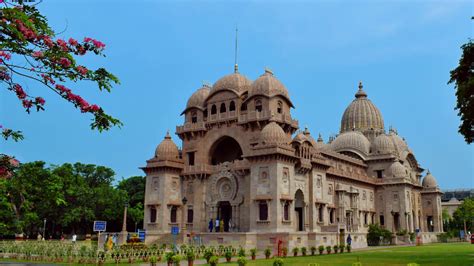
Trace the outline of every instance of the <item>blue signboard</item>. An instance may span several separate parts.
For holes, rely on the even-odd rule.
[[[105,232],[106,230],[106,226],[107,222],[105,221],[95,221],[94,220],[93,231],[98,232]]]
[[[147,230],[142,230],[138,229],[138,235],[139,239],[143,242],[145,241],[146,231]]]
[[[171,229],[171,234],[174,235],[178,235],[179,233],[179,227],[175,226],[174,225]]]

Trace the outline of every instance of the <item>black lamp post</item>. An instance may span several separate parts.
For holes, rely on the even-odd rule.
[[[185,218],[185,206],[187,202],[188,201],[186,197],[183,197],[182,200],[182,227],[183,231],[186,227]]]

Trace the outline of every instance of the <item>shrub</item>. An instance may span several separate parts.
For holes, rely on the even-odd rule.
[[[313,256],[315,255],[317,248],[315,246],[311,246],[310,249],[312,257]]]
[[[409,238],[411,242],[414,242],[415,241],[416,233],[414,232],[410,232],[409,234]]]
[[[244,248],[240,247],[239,251],[238,252],[238,256],[241,257],[245,257],[246,256],[246,252]]]
[[[350,253],[351,251],[351,245],[347,245],[346,248],[347,252]]]
[[[174,265],[180,265],[181,257],[180,255],[174,255],[172,258],[172,263],[173,261]]]
[[[287,257],[288,250],[287,247],[283,247],[281,251],[282,251],[282,255],[283,257]]]
[[[294,256],[297,256],[299,251],[299,248],[298,247],[294,247],[292,250]]]
[[[195,259],[195,255],[193,250],[189,249],[186,254],[186,257],[188,261],[194,261]]]
[[[237,259],[237,262],[239,266],[243,266],[247,264],[247,259],[245,257],[241,256]]]
[[[398,236],[404,236],[408,234],[407,230],[403,229],[404,230],[400,230],[395,234]]]
[[[334,245],[333,247],[334,253],[338,253],[339,246],[338,245]]]
[[[301,250],[302,256],[306,256],[307,254],[307,248],[306,247],[302,247]]]
[[[339,246],[339,252],[342,253],[344,252],[345,246],[346,245],[342,244],[340,245]]]
[[[157,263],[158,260],[156,256],[151,256],[149,260],[151,264],[152,263]]]
[[[284,263],[283,259],[279,258],[276,258],[273,262],[273,266],[283,266],[284,264]]]
[[[376,224],[372,224],[368,226],[370,227],[369,228],[367,236],[367,241],[369,246],[377,246],[381,244],[389,243],[390,242],[392,237],[392,233],[388,230],[381,227],[380,225]],[[379,242],[382,237],[382,243]]]
[[[325,247],[322,245],[321,244],[318,248],[319,254],[322,255],[324,251]]]
[[[326,246],[327,255],[328,254],[330,254],[331,253],[332,247],[330,246]]]
[[[225,257],[228,261],[232,258],[232,254],[233,255],[231,250],[227,250],[225,253]]]
[[[212,256],[209,260],[208,264],[212,266],[216,266],[217,265],[219,260],[217,256]]]
[[[271,255],[272,252],[270,248],[266,248],[264,251],[265,257],[268,259]]]
[[[255,257],[257,253],[257,249],[255,248],[253,248],[248,251],[250,251],[250,255],[253,257]],[[244,252],[243,254],[245,254]]]
[[[203,256],[209,264],[209,261],[212,256],[214,256],[214,254],[211,249],[206,249]]]
[[[173,256],[176,254],[173,252],[167,252],[165,255],[165,261],[169,263],[173,262]]]

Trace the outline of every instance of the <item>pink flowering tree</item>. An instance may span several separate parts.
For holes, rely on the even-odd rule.
[[[100,106],[88,102],[83,98],[72,88],[65,85],[78,82],[91,82],[96,84],[99,90],[105,90],[110,92],[114,83],[119,83],[119,79],[104,68],[90,69],[76,62],[76,58],[83,56],[92,55],[104,56],[105,44],[92,38],[87,37],[82,40],[56,38],[55,33],[48,24],[47,20],[37,9],[34,3],[29,5],[24,4],[22,0],[10,1],[0,0],[0,83],[7,90],[14,94],[27,113],[34,111],[44,111],[46,107],[46,100],[41,96],[43,88],[51,90],[63,99],[69,102],[81,112],[92,116],[91,129],[95,129],[101,132],[122,124],[119,120],[107,114]],[[23,139],[23,132],[0,126],[1,136],[5,139],[12,139],[16,141]],[[25,80],[32,80],[38,84],[27,93],[22,85]]]

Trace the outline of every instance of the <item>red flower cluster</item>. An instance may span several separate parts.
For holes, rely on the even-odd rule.
[[[80,108],[81,112],[85,113],[86,112],[96,112],[100,110],[100,107],[96,105],[91,105],[85,100],[80,96],[73,93],[72,92],[71,90],[64,86],[63,85],[57,84],[55,87],[60,93],[64,98],[73,103],[78,107]]]
[[[41,76],[46,84],[49,82],[50,83],[54,85],[55,83],[55,82],[49,75],[41,74]]]
[[[63,40],[62,39],[58,39],[56,42],[57,45],[65,52],[69,51],[69,49],[66,42]]]
[[[0,51],[0,57],[2,57],[6,60],[10,60],[11,58],[11,54],[7,52],[3,51]]]
[[[68,43],[72,46],[77,46],[78,44],[77,40],[76,40],[72,38],[71,37],[68,41]]]
[[[65,68],[69,68],[71,65],[71,61],[69,59],[62,57],[61,59],[60,57],[59,63]]]
[[[35,39],[37,37],[36,33],[32,30],[25,26],[21,20],[18,19],[16,20],[15,21],[17,29],[21,32],[26,39],[29,40]]]
[[[105,44],[97,40],[87,37],[85,39],[84,37],[84,42],[88,43],[92,43],[95,47],[95,48],[99,49],[103,49],[105,48]]]
[[[16,84],[13,86],[13,90],[14,90],[16,94],[19,99],[25,99],[27,96],[20,84]]]
[[[0,80],[8,80],[6,81],[10,80],[10,76],[7,72],[3,71],[0,71]]]
[[[23,107],[27,109],[28,112],[31,107],[32,107],[33,103],[31,100],[23,99],[22,101]]]
[[[84,76],[88,73],[88,69],[86,67],[82,66],[77,66],[76,69],[77,73],[78,72],[83,76]]]
[[[35,100],[36,103],[40,105],[44,105],[45,104],[45,100],[41,97],[36,97]]]
[[[42,58],[44,55],[42,51],[36,51],[32,53],[32,57],[37,58]]]

